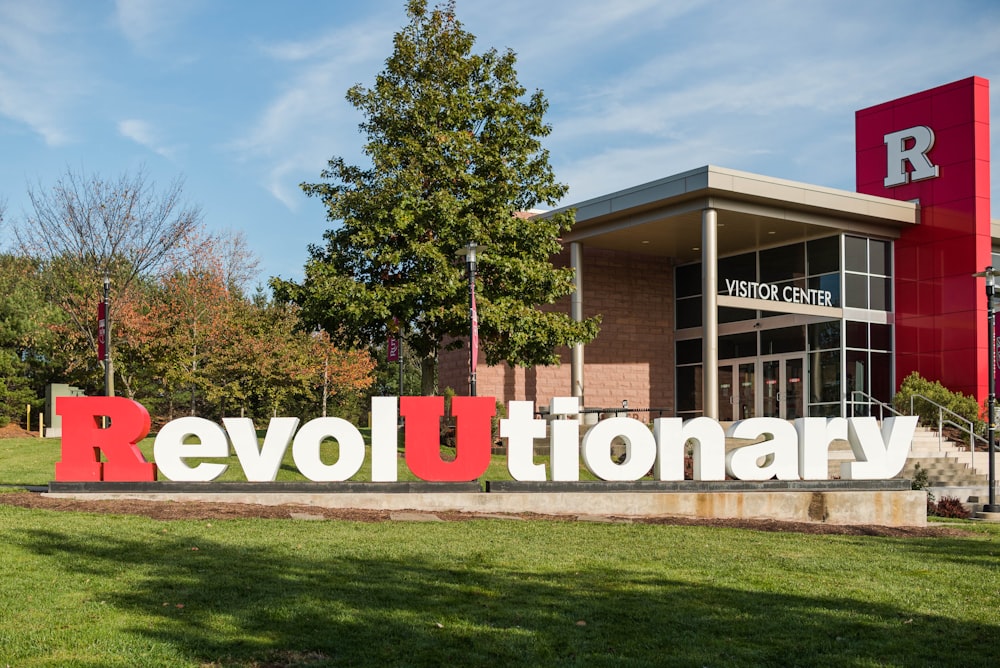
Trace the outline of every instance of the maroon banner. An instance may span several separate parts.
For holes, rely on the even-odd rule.
[[[994,394],[1000,398],[1000,337],[995,336],[994,339]]]
[[[476,373],[478,362],[478,350],[479,344],[478,325],[478,316],[473,285],[472,289],[471,306],[471,373]]]
[[[387,362],[398,362],[400,359],[400,341],[398,337],[393,336],[389,336],[387,342]]]
[[[98,333],[97,338],[98,352],[98,356],[101,361],[106,360],[106,311],[104,302],[100,302],[98,305]]]

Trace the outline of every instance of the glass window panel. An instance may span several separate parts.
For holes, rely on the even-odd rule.
[[[811,289],[825,291],[830,293],[831,306],[836,307],[841,307],[840,290],[840,278],[839,274],[826,274],[824,275],[811,277],[808,281],[808,287]]]
[[[729,307],[719,307],[718,312],[718,322],[723,323],[750,320],[755,320],[757,317],[757,313],[755,310],[741,309]]]
[[[888,276],[890,267],[890,246],[889,242],[881,240],[869,239],[869,264],[868,273],[877,275]]]
[[[802,277],[788,281],[785,281],[777,283],[778,293],[777,293],[780,300],[784,301],[785,295],[784,288],[787,286],[792,286],[803,289],[806,287],[807,283],[806,279]]]
[[[809,370],[809,389],[810,403],[833,402],[840,402],[840,350],[827,351],[809,354],[810,365]]]
[[[783,328],[761,331],[761,354],[766,355],[801,351],[805,351],[805,326],[794,326]]]
[[[718,268],[719,284],[724,285],[725,279],[752,281],[756,281],[756,253],[747,253],[742,255],[720,258],[718,262]]]
[[[885,324],[878,324],[872,323],[870,326],[870,348],[874,350],[892,351],[892,326]]]
[[[677,298],[696,296],[701,294],[701,263],[677,266],[675,273],[675,294]]]
[[[893,384],[891,376],[891,355],[887,353],[872,352],[870,356],[870,374],[871,394],[876,399],[887,403],[891,397],[891,388]]]
[[[868,254],[867,243],[867,239],[859,237],[845,236],[845,269],[848,271],[854,271],[867,273],[868,269],[867,264]]]
[[[852,395],[855,391],[868,393],[868,352],[848,350],[846,353],[846,366],[847,382],[845,388],[849,401],[865,401],[863,397]]]
[[[805,246],[802,242],[788,246],[768,249],[760,251],[760,281],[766,283],[774,283],[795,278],[803,277],[805,273]]]
[[[702,411],[702,366],[688,366],[676,368],[677,382],[676,394],[677,395],[677,412],[694,411]]]
[[[841,417],[840,403],[834,404],[814,404],[809,406],[809,413],[810,417]]]
[[[696,327],[700,327],[702,323],[702,301],[701,297],[692,297],[694,298],[678,299],[676,303],[677,314],[676,321],[676,329],[682,329]]]
[[[757,356],[757,336],[756,332],[749,332],[718,337],[718,351],[719,359],[728,359]]]
[[[890,280],[886,278],[875,276],[870,277],[870,295],[869,308],[873,310],[887,311],[891,308],[890,300]]]
[[[829,321],[829,322],[810,324],[808,327],[808,338],[810,350],[817,350],[835,348],[840,348],[840,321]]]
[[[839,272],[840,267],[839,254],[840,245],[838,236],[807,241],[807,250],[808,272],[811,275]]]
[[[703,351],[702,339],[689,339],[687,340],[678,340],[676,343],[676,364],[680,365],[697,363],[701,363]]]
[[[861,308],[868,308],[868,276],[856,274],[845,274],[845,288],[846,292],[845,301],[845,306]]]
[[[846,324],[846,346],[850,348],[856,348],[867,349],[869,341],[868,338],[868,323],[862,322],[848,321]]]
[[[784,302],[786,295],[785,288],[791,286],[803,289],[806,287],[806,281],[802,278],[798,279],[771,284],[777,290],[771,294],[777,294],[777,299],[769,300],[779,305],[787,303],[795,303],[793,302]],[[762,317],[770,317],[788,314],[784,312],[762,312]]]

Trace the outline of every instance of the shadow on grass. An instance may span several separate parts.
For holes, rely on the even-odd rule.
[[[103,535],[90,537],[34,529],[11,538],[35,552],[58,560],[64,570],[93,579],[101,599],[142,621],[127,632],[157,643],[169,644],[193,661],[214,665],[489,666],[523,665],[648,666],[777,666],[800,665],[859,666],[994,666],[992,642],[1000,629],[996,624],[958,622],[945,616],[914,615],[904,607],[839,598],[836,592],[794,595],[697,583],[626,568],[583,568],[577,572],[555,572],[528,564],[516,570],[496,565],[490,546],[448,562],[447,558],[385,556],[331,542],[329,556],[295,554],[295,546],[237,547],[226,543],[164,535],[147,541]],[[115,581],[124,570],[141,579],[124,587]]]
[[[950,563],[961,567],[986,569],[988,571],[1000,568],[1000,543],[983,535],[982,539],[967,537],[959,539],[939,537],[928,540],[917,540],[907,539],[904,543],[906,551],[914,555],[920,555],[920,560],[930,568],[940,563]],[[862,548],[864,544],[863,539],[844,539],[845,543],[857,545]],[[998,653],[998,665],[1000,665],[1000,653]]]

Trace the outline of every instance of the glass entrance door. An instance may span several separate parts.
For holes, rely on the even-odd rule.
[[[804,416],[804,357],[793,357],[784,359],[784,374],[783,417],[789,421]]]
[[[723,422],[734,421],[734,407],[733,367],[728,365],[719,367],[718,375],[719,389],[718,388],[719,406],[719,420]]]
[[[780,412],[780,378],[781,364],[779,360],[775,359],[762,360],[762,397],[763,401],[762,414],[765,417],[781,417]]]
[[[776,417],[788,420],[792,420],[803,416],[804,367],[804,359],[801,355],[765,358],[761,360],[762,369],[762,415],[766,417]]]
[[[737,419],[744,419],[753,417],[758,414],[756,403],[756,392],[755,377],[756,365],[755,361],[751,361],[738,364],[737,367],[738,372]]]
[[[728,362],[719,366],[719,419],[723,422],[745,419],[757,415],[755,378],[756,374],[756,360],[738,362]]]

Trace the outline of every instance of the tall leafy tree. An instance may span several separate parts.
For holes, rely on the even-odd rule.
[[[599,326],[596,319],[576,323],[564,313],[544,308],[572,292],[572,270],[554,267],[552,259],[561,249],[559,238],[574,222],[572,211],[544,218],[515,216],[542,204],[555,205],[568,189],[556,180],[541,141],[552,129],[542,120],[548,104],[540,90],[528,95],[517,79],[513,51],[473,53],[474,38],[456,19],[453,1],[428,10],[425,0],[408,1],[409,24],[394,36],[394,51],[371,89],[358,85],[348,90],[347,100],[362,113],[369,166],[352,166],[339,156],[330,160],[320,183],[301,185],[307,195],[321,198],[335,227],[325,233],[325,246],[313,246],[302,283],[273,280],[276,295],[300,304],[306,320],[323,327],[342,343],[373,346],[384,340],[394,318],[404,324],[405,345],[422,359],[422,392],[432,392],[437,353],[443,345],[462,345],[469,329],[468,294],[464,263],[455,253],[470,242],[488,246],[480,258],[477,292],[481,346],[487,362],[526,365],[557,363],[556,347],[593,339]]]
[[[26,404],[32,404],[33,409],[41,409],[45,383],[50,381],[53,373],[52,360],[56,339],[49,328],[61,320],[61,313],[47,301],[38,273],[38,265],[30,259],[4,253],[0,255],[0,426],[10,419],[24,415]]]

